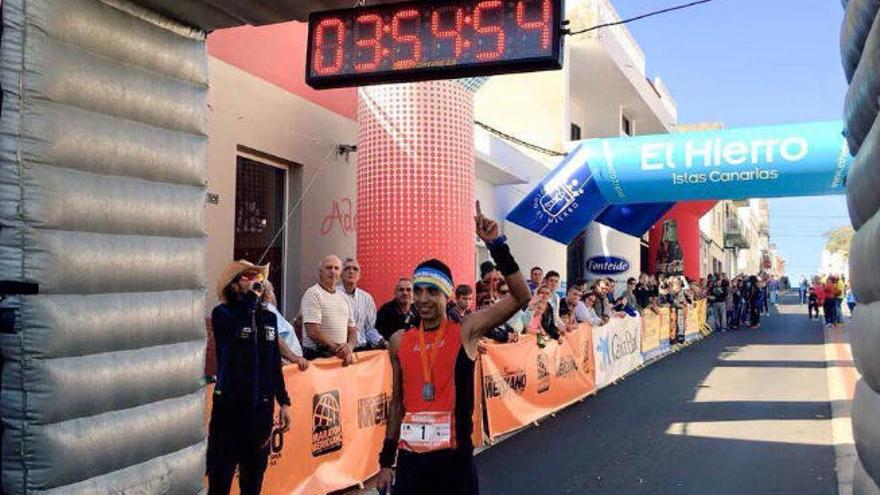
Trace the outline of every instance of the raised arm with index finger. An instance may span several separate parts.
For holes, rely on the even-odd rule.
[[[488,307],[469,316],[462,324],[462,343],[469,356],[473,358],[477,353],[477,344],[480,338],[492,329],[502,324],[528,303],[531,298],[531,294],[525,279],[511,253],[505,236],[500,235],[498,222],[482,214],[480,202],[476,201],[475,227],[477,235],[484,241],[498,269],[505,278],[510,293],[495,304]]]

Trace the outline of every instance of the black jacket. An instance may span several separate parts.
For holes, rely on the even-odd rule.
[[[276,315],[257,302],[257,296],[253,293],[248,293],[241,301],[230,304],[221,304],[214,308],[211,321],[215,339],[218,368],[215,389],[216,394],[237,402],[252,401],[253,407],[271,405],[274,398],[280,405],[289,405],[290,401],[283,378]]]
[[[391,300],[383,305],[377,313],[376,324],[376,328],[385,340],[390,340],[393,334],[402,329],[407,329],[420,326],[420,319],[413,304],[408,312],[404,314],[400,309],[396,300]]]

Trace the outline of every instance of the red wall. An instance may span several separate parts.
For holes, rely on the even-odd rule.
[[[682,251],[684,266],[684,273],[687,278],[700,279],[700,245],[701,239],[699,225],[699,219],[715,206],[718,201],[692,201],[678,203],[651,228],[649,236],[649,273],[656,273],[656,259],[663,233],[662,226],[664,221],[671,219],[676,220],[678,241]]]
[[[247,26],[217,30],[210,34],[207,41],[208,54],[279,87],[353,120],[355,118],[357,94],[354,88],[317,91],[306,85],[305,78],[307,23],[289,22],[259,27]]]

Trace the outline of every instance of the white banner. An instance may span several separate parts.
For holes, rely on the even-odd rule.
[[[602,277],[610,277],[617,282],[615,296],[619,296],[626,288],[626,281],[629,277],[638,278],[642,270],[647,270],[647,267],[641,267],[640,260],[640,242],[639,238],[625,234],[609,227],[593,222],[588,226],[585,247],[585,278],[591,280]]]
[[[612,318],[607,325],[593,327],[593,341],[597,388],[603,388],[636,368],[644,362],[641,352],[641,317]]]

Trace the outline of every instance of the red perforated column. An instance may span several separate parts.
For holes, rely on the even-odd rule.
[[[409,276],[418,262],[435,257],[450,265],[456,283],[473,283],[475,254],[473,224],[474,179],[473,112],[472,94],[456,82],[436,81],[424,83],[379,86],[361,89],[358,100],[357,235],[357,255],[362,266],[362,286],[373,294],[379,304],[392,297],[393,287],[400,276]]]

